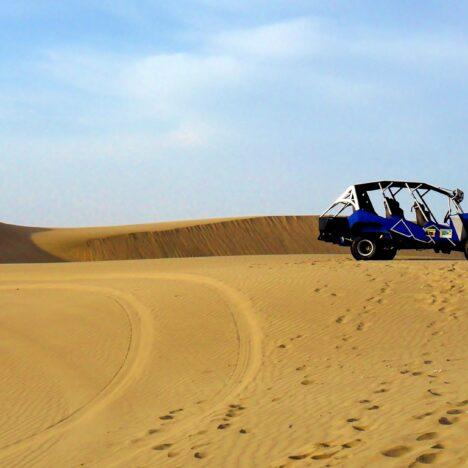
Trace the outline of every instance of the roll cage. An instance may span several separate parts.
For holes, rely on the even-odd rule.
[[[448,200],[448,210],[444,220],[445,221],[451,216],[455,214],[462,214],[461,202],[464,200],[464,193],[459,189],[451,190],[433,186],[425,183],[415,182],[393,181],[380,181],[354,185],[346,189],[320,217],[338,217],[346,208],[351,207],[354,212],[362,209],[372,213],[376,214],[374,207],[368,193],[374,191],[380,191],[384,201],[384,206],[387,214],[399,214],[395,212],[400,210],[396,197],[402,190],[407,190],[414,201],[414,208],[420,218],[424,223],[434,222],[438,222],[425,198],[429,192],[435,192],[446,196]],[[334,214],[330,214],[335,207],[339,210]]]

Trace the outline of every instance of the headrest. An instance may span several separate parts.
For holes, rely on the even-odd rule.
[[[453,194],[452,199],[457,203],[461,203],[464,199],[464,193],[462,190],[458,189],[457,189],[453,191]]]

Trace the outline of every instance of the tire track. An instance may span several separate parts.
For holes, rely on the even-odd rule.
[[[58,282],[56,277],[41,277],[41,283],[10,283],[0,286],[0,291],[20,288],[30,290],[68,290],[99,293],[115,301],[124,311],[128,319],[131,333],[127,353],[122,365],[111,380],[91,401],[77,409],[68,416],[39,432],[1,448],[0,455],[3,459],[23,450],[32,444],[43,446],[50,438],[61,434],[85,419],[104,409],[107,405],[123,396],[128,388],[137,382],[151,360],[152,345],[154,338],[153,324],[151,311],[131,294],[116,288],[81,284],[76,281],[102,281],[120,279],[138,279],[184,281],[201,285],[213,289],[226,298],[228,304],[232,304],[231,314],[237,329],[239,348],[237,364],[229,382],[213,399],[218,401],[204,413],[183,421],[177,426],[177,432],[187,429],[201,420],[215,413],[243,391],[242,390],[254,380],[262,362],[261,334],[254,310],[248,298],[235,289],[216,279],[202,275],[186,274],[157,273],[153,274],[120,274],[70,275]],[[138,448],[125,458],[129,460],[140,452],[148,448],[149,444]],[[121,453],[117,463],[123,463]],[[171,431],[164,436],[170,435]]]
[[[153,337],[151,316],[149,310],[132,296],[112,288],[83,285],[72,283],[45,283],[41,284],[17,284],[5,286],[0,286],[1,291],[20,288],[24,290],[61,290],[100,293],[116,302],[124,311],[127,317],[130,329],[130,338],[125,358],[121,365],[110,381],[98,392],[94,398],[65,417],[41,431],[0,448],[0,456],[5,457],[21,450],[26,446],[35,443],[42,444],[47,439],[71,427],[92,413],[99,411],[108,404],[121,396],[131,384],[139,378],[150,356]]]

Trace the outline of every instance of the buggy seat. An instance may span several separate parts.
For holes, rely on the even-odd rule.
[[[400,205],[398,201],[392,198],[386,197],[385,196],[385,201],[386,201],[385,205],[386,217],[389,218],[393,216],[404,218],[404,212]]]

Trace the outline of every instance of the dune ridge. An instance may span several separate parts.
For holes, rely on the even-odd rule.
[[[134,232],[113,236],[91,239],[78,246],[70,252],[73,259],[84,261],[154,258],[173,258],[240,255],[323,253],[335,253],[344,252],[340,248],[317,241],[318,225],[316,217],[296,216],[277,216],[236,219],[176,227],[172,229],[163,229],[141,232]]]
[[[56,229],[32,228],[0,224],[0,263],[33,262],[78,261],[145,259],[217,256],[274,254],[335,253],[347,253],[345,249],[318,241],[318,216],[266,216],[262,217],[228,218],[172,222],[138,225],[108,227]]]

